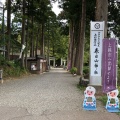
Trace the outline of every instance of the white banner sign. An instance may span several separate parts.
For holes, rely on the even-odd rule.
[[[101,74],[102,58],[102,40],[104,37],[104,22],[91,22],[91,28],[90,28],[91,30],[90,35],[91,33],[90,44],[90,82],[93,84],[97,85],[101,84],[101,79],[100,81]]]

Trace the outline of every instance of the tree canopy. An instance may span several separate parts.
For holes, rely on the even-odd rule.
[[[7,12],[7,25],[1,23],[0,27],[1,31],[0,38],[0,47],[5,47],[7,51],[6,54],[6,59],[11,60],[11,56],[15,54],[19,54],[23,43],[26,47],[22,56],[22,63],[24,60],[26,54],[31,57],[35,57],[36,55],[40,55],[47,58],[49,51],[49,56],[54,56],[58,59],[62,58],[66,59],[69,67],[77,67],[78,69],[77,73],[82,75],[83,68],[80,66],[89,64],[89,55],[88,50],[89,52],[90,34],[90,21],[95,21],[95,16],[97,8],[100,4],[97,7],[96,0],[58,0],[60,1],[54,0],[7,0],[5,5],[5,9]],[[115,0],[106,0],[108,3],[108,14],[106,15],[109,21],[113,23],[109,24],[108,22],[108,37],[109,35],[109,30],[113,31],[114,35],[120,39],[120,23],[119,25],[120,17],[120,3]],[[63,9],[57,17],[52,10],[52,3],[57,2],[59,3],[59,7]],[[11,21],[11,16],[12,14],[14,17]],[[23,63],[22,66],[23,67],[26,65]],[[65,20],[67,22],[62,22]]]

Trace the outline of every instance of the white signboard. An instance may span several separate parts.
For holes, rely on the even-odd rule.
[[[102,62],[101,64],[102,60],[102,40],[104,37],[104,22],[91,22],[91,31],[90,35],[91,33],[90,44],[90,84],[95,85],[101,85],[101,70]]]
[[[101,31],[92,31],[91,36],[91,43],[92,41],[91,50],[91,69],[92,67],[91,72],[91,76],[101,76],[101,61],[102,57],[101,59],[102,49],[102,41],[103,37],[101,36],[103,36],[103,32]]]

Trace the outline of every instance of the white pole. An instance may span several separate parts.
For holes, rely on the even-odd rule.
[[[23,44],[22,43],[22,47],[21,52],[19,58],[20,59],[22,55],[22,53],[26,46]]]

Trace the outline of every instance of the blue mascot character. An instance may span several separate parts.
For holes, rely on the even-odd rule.
[[[86,110],[96,110],[96,102],[95,93],[96,91],[94,87],[90,86],[88,86],[84,92],[84,96],[85,96],[83,103],[83,108]],[[88,98],[91,98],[92,101],[90,102],[88,102]]]
[[[119,101],[118,97],[117,97],[119,93],[118,89],[111,91],[107,93],[107,95],[108,99],[106,104],[106,108],[108,112],[120,112],[119,107]],[[115,102],[116,103],[111,103],[112,98]]]

